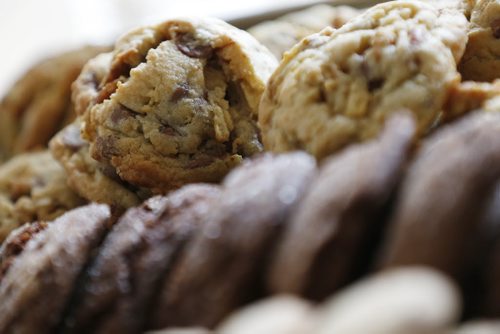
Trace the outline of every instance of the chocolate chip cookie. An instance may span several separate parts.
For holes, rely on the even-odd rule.
[[[306,9],[288,14],[271,21],[266,21],[258,24],[248,29],[248,32],[271,51],[277,59],[281,59],[283,54],[290,49],[303,38],[319,31],[328,26],[335,28],[339,28],[352,18],[360,14],[362,11],[348,6],[341,6],[317,5]]]
[[[464,55],[459,65],[459,69],[465,80],[486,81],[492,81],[500,77],[500,3],[495,0],[477,0],[471,14],[471,28],[468,37],[467,47]]]
[[[417,135],[422,136],[438,123],[451,89],[461,81],[455,66],[465,47],[468,21],[460,11],[452,9],[439,10],[431,5],[416,1],[393,1],[374,6],[336,30],[328,29],[304,39],[288,53],[270,79],[259,110],[259,123],[261,127],[264,145],[268,150],[279,152],[302,149],[321,159],[351,143],[375,137],[380,131],[388,115],[404,108],[409,109],[414,115],[417,122]]]
[[[70,99],[70,90],[71,84],[78,76],[83,66],[89,59],[109,48],[89,46],[68,52],[43,61],[34,66],[13,86],[0,103],[0,160],[5,159],[17,153],[46,146],[49,140],[57,131],[74,118],[74,111]]]
[[[3,266],[4,274],[0,282],[0,332],[5,333],[53,333],[59,322],[67,301],[73,289],[77,277],[87,261],[93,248],[100,242],[106,230],[110,217],[110,211],[107,206],[95,204],[76,209],[69,212],[42,228],[23,228],[17,235],[9,239],[9,244],[2,247],[2,254],[0,258],[8,258],[8,266]],[[14,252],[9,249],[18,248]],[[18,245],[21,239],[23,244]]]
[[[25,223],[40,220],[50,221],[61,215],[68,210],[82,205],[86,202],[69,188],[64,170],[60,166],[52,157],[48,151],[33,153],[26,153],[13,158],[6,163],[0,166],[0,243],[12,230]]]
[[[151,189],[153,193],[163,193],[189,182],[217,182],[244,158],[260,152],[262,148],[256,123],[258,105],[267,80],[276,65],[274,57],[250,35],[216,19],[179,19],[165,22],[154,26],[137,29],[125,35],[117,42],[104,78],[99,82],[90,80],[89,85],[94,85],[95,97],[83,113],[83,139],[89,142],[91,156],[111,170],[124,181],[136,187]],[[80,92],[77,85],[74,97],[75,101],[80,99]]]
[[[69,125],[57,134],[50,142],[50,148],[53,155],[62,165],[67,176],[67,185],[82,197],[89,201],[107,204],[118,211],[122,211],[126,209],[140,204],[142,197],[148,197],[150,193],[130,186],[121,180],[113,170],[91,158],[89,151],[89,143],[82,139],[80,133],[80,121],[78,118],[75,122]]]

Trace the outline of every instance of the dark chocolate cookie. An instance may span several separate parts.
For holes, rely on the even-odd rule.
[[[4,275],[0,283],[0,333],[52,333],[60,321],[63,310],[72,291],[76,280],[94,248],[99,244],[107,228],[111,212],[107,206],[93,204],[69,212],[45,226],[34,225],[22,228],[18,234],[10,238],[2,253],[8,261],[8,266],[3,268]],[[17,251],[12,249],[18,247]]]
[[[228,175],[223,184],[224,188],[220,200],[213,205],[201,232],[190,242],[170,275],[166,277],[161,293],[161,299],[154,311],[152,321],[152,328],[162,328],[170,326],[190,326],[195,325],[213,327],[227,314],[241,304],[259,296],[267,260],[282,230],[291,210],[300,200],[316,172],[316,165],[312,157],[304,153],[291,153],[277,156],[265,155],[245,163]]]
[[[271,291],[277,293],[295,293],[317,300],[325,298],[353,278],[355,271],[372,252],[365,246],[373,244],[383,221],[381,216],[401,175],[402,168],[409,156],[412,138],[415,132],[414,122],[409,114],[398,114],[391,118],[387,123],[384,131],[378,140],[352,146],[325,162],[304,199],[294,214],[273,262],[268,280]]]

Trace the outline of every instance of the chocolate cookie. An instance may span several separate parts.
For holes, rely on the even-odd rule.
[[[52,333],[60,321],[61,314],[72,291],[77,277],[86,263],[92,250],[101,240],[109,222],[110,214],[109,207],[102,205],[90,205],[69,212],[61,217],[50,223],[40,232],[30,231],[25,228],[21,235],[21,241],[24,237],[30,240],[24,240],[20,251],[14,252],[8,250],[17,246],[19,237],[10,238],[9,243],[3,247],[3,254],[10,258],[7,270],[3,268],[4,275],[0,283],[0,333]]]
[[[0,243],[12,230],[25,223],[40,220],[49,221],[76,207],[83,205],[85,201],[69,188],[64,170],[60,166],[52,157],[48,151],[33,153],[26,153],[13,158],[4,164],[0,166]]]
[[[462,75],[465,80],[484,81],[492,81],[500,77],[500,3],[495,0],[476,0],[471,15],[471,28],[468,37],[467,47],[464,55],[459,65],[459,69]]]
[[[418,155],[410,167],[397,202],[385,245],[385,251],[382,262],[384,267],[419,264],[435,267],[462,280],[468,269],[467,264],[477,241],[478,234],[482,227],[480,223],[484,211],[492,196],[500,175],[500,113],[478,112],[442,129],[425,141]]]
[[[74,118],[74,111],[70,101],[70,91],[71,83],[76,79],[85,63],[91,58],[108,49],[103,47],[93,47],[90,46],[68,52],[43,61],[34,66],[13,86],[0,103],[0,160],[7,158],[14,154],[46,146],[49,140],[57,131]]]
[[[391,1],[374,6],[336,30],[326,29],[320,33],[307,37],[288,52],[270,79],[259,109],[259,118],[265,149],[280,152],[302,149],[322,159],[351,143],[376,137],[389,115],[403,108],[409,109],[415,115],[418,136],[423,136],[440,121],[450,90],[461,81],[455,66],[465,47],[468,21],[459,10],[445,9],[439,10],[431,5],[416,1]]]
[[[111,170],[123,180],[133,186],[150,189],[155,193],[163,193],[190,182],[217,182],[244,157],[250,156],[262,150],[256,123],[258,104],[268,78],[276,65],[276,61],[270,53],[248,34],[216,19],[179,19],[165,22],[155,26],[137,29],[125,35],[117,42],[104,78],[100,81],[94,80],[85,71],[81,74],[87,81],[84,98],[80,98],[80,85],[75,85],[74,101],[87,101],[89,96],[94,96],[83,113],[83,138],[89,142],[91,156]]]
[[[87,269],[86,276],[81,283],[67,314],[61,333],[140,333],[145,327],[146,318],[155,308],[155,302],[162,278],[173,265],[180,251],[195,232],[200,229],[213,204],[219,196],[219,187],[207,185],[189,185],[165,197],[153,197],[139,207],[128,210],[119,220],[102,245],[94,262]]]
[[[313,158],[304,153],[292,153],[278,156],[264,155],[254,160],[246,162],[227,176],[223,184],[224,188],[220,199],[212,207],[201,232],[197,234],[189,244],[171,273],[166,278],[160,293],[161,297],[152,317],[152,328],[158,328],[173,326],[197,326],[213,327],[226,315],[239,305],[257,297],[262,293],[263,278],[267,265],[267,261],[277,241],[292,208],[296,205],[303,195],[314,175],[316,167]]]
[[[339,28],[352,18],[360,14],[362,11],[349,6],[332,6],[323,4],[318,5],[299,11],[287,14],[272,21],[266,21],[258,24],[248,29],[248,32],[271,51],[277,59],[281,59],[284,53],[290,49],[303,38],[314,33],[318,32],[324,28],[329,26],[336,29]]]
[[[357,272],[374,250],[367,246],[374,245],[379,230],[383,228],[383,214],[392,193],[399,180],[402,169],[409,156],[413,136],[415,131],[414,123],[409,113],[395,115],[387,123],[386,128],[379,139],[353,146],[325,161],[321,168],[320,172],[292,217],[271,266],[268,282],[271,291],[275,293],[293,293],[317,300],[326,298],[343,285],[354,279]]]

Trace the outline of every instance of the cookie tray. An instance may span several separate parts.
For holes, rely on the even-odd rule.
[[[299,4],[295,4],[290,6],[282,7],[269,11],[258,12],[247,16],[238,17],[226,20],[229,23],[241,29],[246,29],[258,23],[268,20],[272,20],[283,15],[309,7],[320,4],[327,4],[337,6],[345,5],[357,8],[366,8],[385,1],[363,0],[331,0],[329,1],[309,1]]]

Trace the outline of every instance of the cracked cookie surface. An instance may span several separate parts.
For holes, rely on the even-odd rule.
[[[81,112],[83,118],[82,137],[90,143],[90,155],[96,160],[110,168],[123,180],[135,186],[151,189],[153,193],[163,193],[189,182],[217,182],[243,158],[260,152],[262,148],[256,123],[257,107],[267,79],[276,65],[274,57],[250,35],[216,19],[179,19],[168,21],[152,27],[137,29],[124,36],[117,42],[104,77],[100,82],[90,80],[87,85],[94,97],[90,99],[83,98],[83,104],[88,103],[87,108]],[[76,102],[80,97],[77,90],[73,96]],[[88,88],[85,93],[88,98]]]
[[[465,48],[468,21],[462,13],[453,9],[439,10],[432,6],[418,1],[394,1],[372,7],[337,30],[327,29],[318,34],[307,37],[287,54],[270,79],[259,110],[259,119],[265,148],[277,152],[303,149],[321,159],[351,143],[375,137],[380,131],[386,116],[403,108],[408,109],[414,114],[417,122],[417,135],[423,135],[440,120],[450,91],[461,79],[455,67]]]

